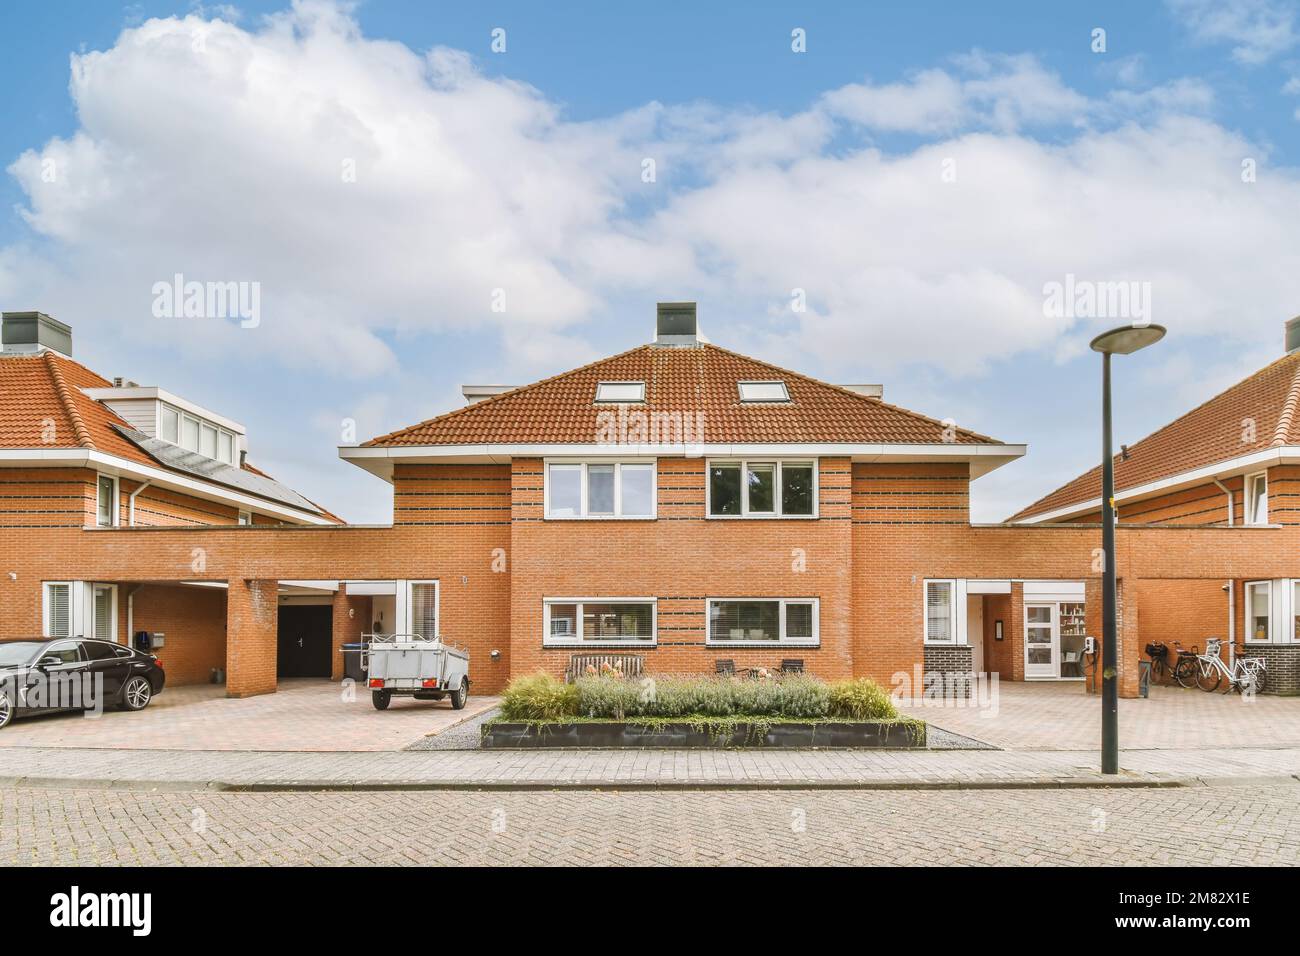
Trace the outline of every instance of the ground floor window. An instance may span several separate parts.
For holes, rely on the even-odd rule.
[[[956,582],[951,580],[931,580],[925,582],[925,642],[930,643],[955,643],[957,634],[956,619]]]
[[[437,581],[409,581],[408,586],[408,605],[409,633],[417,634],[428,639],[433,639],[439,637],[439,590]]]
[[[555,598],[544,600],[544,644],[550,646],[564,646],[609,643],[653,643],[656,637],[655,614],[656,604],[653,598]]]
[[[817,645],[819,637],[819,603],[817,599],[801,598],[766,598],[762,599],[709,599],[707,643],[725,645],[744,645],[791,644],[804,646]]]
[[[102,640],[116,642],[116,585],[96,584],[93,588],[93,627],[91,637]]]
[[[72,582],[45,582],[44,587],[43,610],[43,632],[45,637],[72,637]]]
[[[1272,633],[1270,624],[1271,582],[1267,581],[1246,582],[1245,590],[1246,642],[1266,643],[1271,641]]]

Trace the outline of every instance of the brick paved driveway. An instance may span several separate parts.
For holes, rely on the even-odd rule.
[[[1238,695],[1208,694],[1196,689],[1152,687],[1150,699],[1119,700],[1120,747],[1125,750],[1254,747],[1300,747],[1300,698],[1262,695],[1246,702]],[[1081,683],[1031,682],[998,682],[995,709],[985,709],[904,705],[903,710],[943,729],[1012,750],[1089,750],[1100,746],[1100,697],[1086,694]]]
[[[281,680],[278,693],[243,699],[226,699],[223,688],[207,685],[167,688],[142,712],[109,711],[94,719],[77,714],[40,715],[19,719],[0,732],[0,748],[93,748],[201,751],[397,751],[428,734],[436,734],[497,705],[496,697],[471,696],[465,710],[453,711],[448,702],[420,702],[395,698],[387,712],[376,712],[364,687],[349,697],[341,685],[323,680]]]
[[[487,792],[234,794],[20,789],[0,789],[0,864],[318,864],[345,865],[390,864],[686,864],[938,864],[1142,864],[1295,865],[1300,859],[1300,786],[1164,790],[867,792],[801,791],[635,793],[603,792],[491,793]]]

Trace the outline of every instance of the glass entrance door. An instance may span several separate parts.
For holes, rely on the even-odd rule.
[[[1059,676],[1059,626],[1056,604],[1025,604],[1025,678]]]

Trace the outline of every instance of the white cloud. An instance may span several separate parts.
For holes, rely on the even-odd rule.
[[[485,76],[465,53],[440,47],[425,53],[364,36],[344,6],[301,3],[253,28],[193,16],[151,21],[124,32],[111,49],[73,57],[72,91],[81,129],[20,156],[9,169],[29,196],[26,214],[37,242],[0,252],[0,295],[73,318],[95,315],[140,342],[164,341],[203,357],[264,348],[286,365],[368,377],[395,374],[394,335],[473,329],[499,330],[510,379],[575,365],[592,355],[582,327],[616,303],[698,295],[713,339],[796,361],[792,349],[830,366],[873,372],[918,362],[951,372],[976,373],[994,359],[1031,350],[1067,357],[1089,323],[1043,318],[1042,286],[1069,273],[1093,280],[1132,279],[1153,283],[1155,318],[1196,333],[1236,322],[1243,338],[1295,308],[1299,270],[1290,214],[1300,196],[1295,171],[1266,167],[1256,184],[1239,181],[1242,157],[1266,160],[1258,148],[1206,118],[1215,101],[1205,84],[1188,80],[1085,97],[1032,57],[974,51],[896,82],[852,84],[830,91],[793,116],[693,104],[647,104],[598,121],[574,122],[542,92],[521,82]],[[220,323],[161,323],[148,317],[150,288],[178,271],[193,279],[255,279],[263,285],[263,326],[251,333]],[[793,288],[807,289],[811,310],[796,316],[785,305]],[[924,143],[888,151],[874,144],[902,131]],[[645,158],[656,160],[656,182],[641,181]],[[505,313],[491,310],[494,289],[504,289]],[[354,160],[356,183],[341,173]]]
[[[1296,25],[1297,13],[1295,5],[1287,0],[1236,0],[1226,3],[1221,0],[1167,0],[1167,5],[1176,16],[1181,17],[1193,36],[1201,42],[1232,44],[1232,58],[1245,65],[1259,65],[1294,47],[1300,40]]]

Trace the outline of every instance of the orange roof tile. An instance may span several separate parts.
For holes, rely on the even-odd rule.
[[[645,401],[628,406],[649,413],[703,413],[703,435],[692,439],[700,443],[943,443],[945,425],[935,419],[709,344],[686,348],[645,345],[533,384],[518,388],[363,443],[367,446],[524,443],[531,444],[590,444],[598,441],[600,413],[618,409],[616,405],[595,402],[596,385],[602,381],[645,381]],[[737,387],[741,380],[784,380],[791,399],[789,403],[741,403]],[[954,429],[951,440],[967,444],[1002,444],[996,440],[965,429]]]
[[[1117,455],[1114,462],[1116,491],[1121,491],[1164,478],[1275,446],[1300,444],[1300,351],[1282,357],[1130,447],[1127,461]],[[1007,520],[1016,521],[1101,498],[1101,469],[1099,465],[1018,512]],[[1253,434],[1247,426],[1253,421]]]

